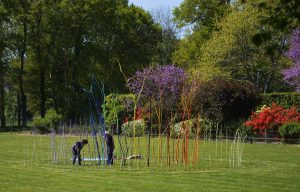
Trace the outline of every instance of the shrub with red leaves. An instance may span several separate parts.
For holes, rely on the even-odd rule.
[[[251,118],[250,120],[245,122],[245,125],[253,128],[254,131],[258,131],[261,133],[265,131],[265,130],[272,129],[276,131],[277,131],[279,127],[286,124],[290,122],[299,122],[300,124],[300,114],[297,109],[293,107],[289,109],[284,109],[283,107],[274,103],[269,107],[263,107],[260,111],[252,113]]]

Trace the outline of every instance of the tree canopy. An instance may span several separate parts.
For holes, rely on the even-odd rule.
[[[297,51],[297,47],[299,24],[299,1],[295,0],[240,0],[236,1],[220,0],[183,0],[181,4],[173,10],[158,10],[149,12],[130,3],[126,0],[116,0],[112,1],[104,0],[38,0],[34,1],[26,0],[0,0],[0,121],[3,128],[6,123],[6,118],[13,121],[17,120],[18,126],[26,126],[26,120],[35,116],[44,117],[47,110],[53,109],[65,119],[71,119],[78,122],[81,117],[87,117],[89,109],[89,97],[87,93],[90,88],[92,79],[96,79],[103,84],[105,93],[129,93],[125,76],[137,76],[137,70],[143,74],[148,70],[153,72],[151,77],[156,85],[160,85],[156,80],[177,81],[181,74],[176,69],[184,70],[187,77],[196,78],[202,82],[218,79],[229,79],[235,81],[248,81],[260,88],[260,92],[274,92],[293,91],[298,85],[299,76],[298,69],[299,62],[291,54]],[[181,30],[187,30],[184,36],[178,35]]]
[[[92,75],[104,82],[108,92],[117,91],[122,92],[126,91],[125,82],[119,70],[119,64],[123,66],[125,74],[129,74],[148,65],[153,62],[157,44],[161,38],[161,27],[154,22],[150,14],[144,10],[133,5],[129,5],[127,0],[108,1],[104,0],[70,1],[66,0],[52,1],[39,0],[35,1],[9,1],[3,0],[0,4],[1,27],[12,34],[9,38],[1,37],[0,51],[2,62],[7,57],[2,54],[9,48],[8,56],[12,56],[9,67],[17,72],[16,76],[10,82],[15,88],[9,90],[14,92],[18,97],[20,107],[25,109],[18,115],[25,117],[28,110],[33,114],[38,114],[44,117],[46,110],[52,107],[67,118],[77,119],[84,114],[88,106],[88,100],[83,90],[89,87]],[[3,42],[5,38],[9,42]],[[3,90],[4,85],[0,84]],[[2,32],[2,36],[7,34]],[[1,71],[3,66],[1,62]]]

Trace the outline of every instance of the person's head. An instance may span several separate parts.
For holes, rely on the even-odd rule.
[[[83,139],[82,142],[84,145],[87,144],[88,144],[88,140],[87,139]]]
[[[109,134],[109,131],[105,130],[105,134]]]

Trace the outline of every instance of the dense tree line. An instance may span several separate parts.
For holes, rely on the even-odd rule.
[[[44,117],[48,109],[52,108],[66,119],[78,121],[80,117],[88,117],[89,108],[87,95],[85,91],[90,88],[92,76],[105,84],[105,93],[128,93],[124,76],[131,76],[136,71],[141,71],[148,66],[174,64],[185,69],[193,77],[205,82],[210,80],[223,78],[238,81],[250,81],[263,92],[278,92],[294,90],[283,79],[283,70],[289,68],[293,62],[286,56],[292,31],[299,28],[299,0],[240,0],[236,1],[222,0],[184,0],[179,7],[175,8],[172,16],[170,10],[159,9],[151,12],[147,12],[141,8],[128,3],[128,0],[14,0],[0,0],[0,121],[3,128],[7,122],[16,119],[19,126],[26,126],[26,118],[33,115]],[[184,36],[178,31],[187,30]],[[121,65],[124,75],[120,72]]]
[[[123,66],[123,71],[128,74],[156,62],[157,56],[157,44],[162,41],[162,27],[154,22],[150,14],[139,7],[129,5],[127,0],[89,0],[85,1],[77,0],[39,0],[35,1],[27,0],[0,0],[0,26],[1,30],[0,47],[1,64],[0,89],[1,125],[5,127],[5,117],[12,113],[12,117],[18,117],[18,125],[26,126],[26,119],[28,113],[44,117],[47,109],[53,108],[65,117],[77,120],[88,112],[88,99],[83,90],[89,88],[92,74],[97,80],[102,80],[105,84],[106,91],[125,92],[123,75],[119,72],[119,65]],[[13,103],[11,97],[15,98]]]
[[[236,80],[247,80],[258,86],[262,92],[287,91],[293,90],[283,80],[282,70],[291,65],[291,61],[286,58],[285,53],[288,48],[290,35],[293,29],[299,27],[299,1],[293,0],[260,0],[234,1],[212,0],[207,1],[199,0],[185,0],[181,5],[174,10],[175,18],[180,27],[188,26],[192,32],[185,36],[181,41],[173,56],[175,63],[189,70],[203,81],[211,80],[217,77],[226,78],[230,78]]]

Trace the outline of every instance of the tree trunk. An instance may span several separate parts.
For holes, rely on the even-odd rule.
[[[43,45],[42,38],[42,17],[43,13],[41,9],[37,14],[36,12],[35,23],[36,25],[34,26],[36,30],[37,31],[32,30],[34,31],[33,35],[35,43],[35,54],[37,63],[39,66],[39,88],[40,94],[39,92],[40,100],[40,115],[43,119],[45,116],[45,105],[46,101],[45,86],[45,68],[43,60],[43,50],[41,46]]]
[[[1,128],[5,128],[6,124],[5,117],[5,103],[4,88],[4,83],[3,72],[0,76],[0,113],[1,121],[0,119],[1,124]]]
[[[23,38],[22,47],[20,55],[20,65],[19,80],[20,98],[20,102],[22,121],[22,127],[26,127],[27,123],[26,111],[27,111],[26,97],[24,92],[23,83],[23,74],[24,70],[25,58],[27,42],[27,17],[25,16],[23,20]]]
[[[46,101],[45,86],[45,70],[43,66],[40,66],[40,115],[43,119],[45,116],[45,105]]]
[[[18,93],[17,98],[17,113],[18,119],[17,117],[18,121],[18,127],[21,127],[21,112],[20,97],[20,93]]]
[[[78,72],[80,60],[81,50],[81,35],[80,37],[81,32],[81,28],[79,28],[79,30],[78,34],[79,34],[76,39],[75,52],[75,53],[72,70],[72,85],[73,89],[72,98],[73,96],[71,103],[72,110],[70,114],[70,118],[74,120],[76,123],[79,113],[79,109],[80,105],[79,101],[78,84]]]
[[[46,101],[45,84],[45,69],[44,65],[42,61],[42,49],[40,45],[40,44],[36,46],[37,62],[39,65],[39,79],[40,97],[40,115],[43,119],[45,116],[45,105]]]
[[[272,64],[272,69],[270,71],[264,86],[264,93],[268,93],[268,92],[273,80],[274,74],[278,67],[278,62],[277,64],[276,60],[272,54],[271,58]]]

